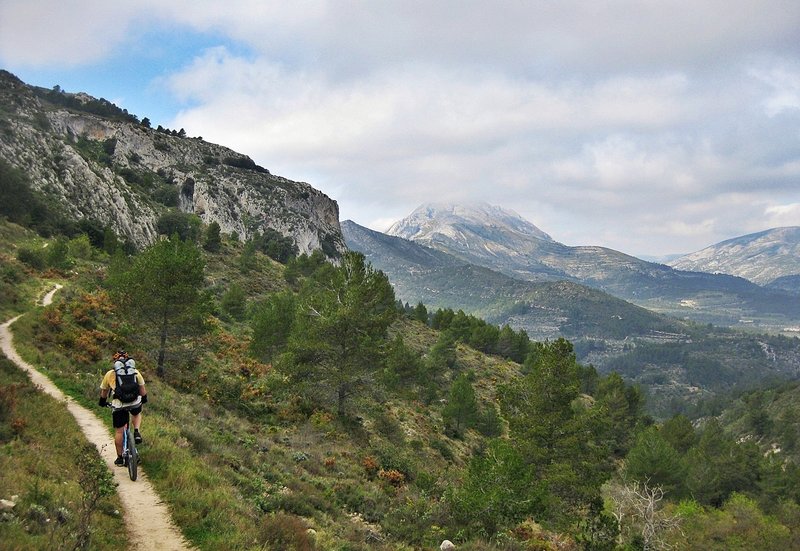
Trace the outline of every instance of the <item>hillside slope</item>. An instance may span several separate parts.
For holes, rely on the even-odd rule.
[[[601,372],[616,371],[645,388],[650,396],[650,411],[658,415],[668,415],[684,408],[684,404],[739,386],[752,386],[768,380],[793,378],[800,375],[800,339],[736,332],[688,322],[657,314],[597,290],[572,282],[531,282],[514,279],[405,239],[389,236],[346,221],[341,224],[349,248],[364,253],[371,262],[389,276],[399,298],[413,305],[420,301],[430,308],[459,308],[497,324],[525,330],[533,339],[551,339],[564,335],[574,341],[579,360],[596,366]]]
[[[158,235],[157,220],[171,209],[196,215],[206,224],[217,222],[224,233],[236,233],[243,241],[270,229],[291,238],[299,251],[307,253],[322,247],[329,256],[344,251],[336,203],[309,185],[273,175],[244,155],[197,138],[189,138],[182,132],[155,129],[105,100],[99,100],[85,94],[71,94],[28,86],[7,71],[0,71],[0,158],[25,173],[33,187],[55,203],[73,220],[86,218],[108,227],[140,248],[153,242]]]

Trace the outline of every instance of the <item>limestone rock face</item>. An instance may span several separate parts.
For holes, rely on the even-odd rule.
[[[292,239],[302,254],[321,249],[330,257],[345,251],[337,203],[310,185],[273,175],[246,156],[224,147],[169,131],[153,129],[104,100],[97,100],[85,94],[69,94],[30,87],[6,71],[0,71],[0,157],[27,174],[33,187],[60,203],[72,219],[89,218],[109,227],[139,247],[152,243],[158,236],[157,221],[170,207],[197,215],[205,223],[217,222],[225,233],[236,233],[244,240],[270,229]]]

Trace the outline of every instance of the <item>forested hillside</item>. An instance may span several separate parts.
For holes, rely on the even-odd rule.
[[[447,538],[463,549],[658,549],[671,544],[683,549],[726,549],[735,542],[770,550],[796,547],[799,513],[797,468],[778,454],[765,457],[753,443],[738,443],[713,421],[695,428],[682,416],[657,425],[643,413],[645,396],[614,373],[604,376],[578,362],[568,340],[533,341],[524,333],[457,312],[399,305],[387,278],[357,254],[348,253],[334,266],[320,254],[289,258],[284,265],[263,254],[263,243],[241,243],[206,226],[195,239],[168,238],[132,255],[95,246],[88,235],[44,239],[7,221],[1,224],[5,317],[24,310],[34,289],[47,280],[66,284],[56,305],[24,316],[14,327],[24,354],[83,404],[95,404],[99,379],[114,348],[123,347],[136,357],[149,385],[141,464],[187,536],[199,549],[431,549]],[[33,490],[43,472],[13,467],[29,441],[27,414],[9,391],[4,391],[5,414],[0,420],[4,467],[20,473],[7,489],[18,496],[18,506],[0,528],[22,546],[50,530],[41,520],[67,506],[66,497],[44,498]],[[114,510],[103,505],[92,518],[94,524]]]
[[[518,280],[486,268],[469,264],[450,255],[401,238],[385,235],[346,221],[342,225],[348,246],[363,253],[390,278],[398,297],[412,303],[423,302],[432,309],[461,310],[500,325],[510,325],[539,340],[550,340],[563,336],[572,340],[579,361],[595,366],[601,373],[619,372],[630,382],[640,385],[649,397],[647,410],[660,419],[690,410],[697,401],[736,389],[751,388],[766,381],[792,379],[800,375],[800,342],[797,338],[716,327],[658,314],[574,282],[534,282]],[[492,346],[476,340],[473,345],[486,352],[492,352]]]

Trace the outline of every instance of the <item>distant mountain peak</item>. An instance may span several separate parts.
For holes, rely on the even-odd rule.
[[[439,237],[457,241],[463,240],[465,231],[479,233],[485,230],[492,230],[510,233],[523,237],[552,242],[552,238],[544,232],[512,210],[482,202],[454,203],[434,203],[422,204],[408,216],[392,225],[387,232],[388,234],[418,241],[436,241]]]
[[[800,275],[800,226],[775,228],[726,240],[672,261],[668,264],[677,269],[729,274],[743,277],[761,285],[765,285],[781,277]]]

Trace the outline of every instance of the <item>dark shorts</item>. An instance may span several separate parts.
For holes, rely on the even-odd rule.
[[[137,415],[141,413],[142,409],[141,404],[135,408],[128,410],[122,409],[114,410],[112,413],[112,423],[114,428],[122,428],[128,423],[129,419],[129,413],[133,415]]]

